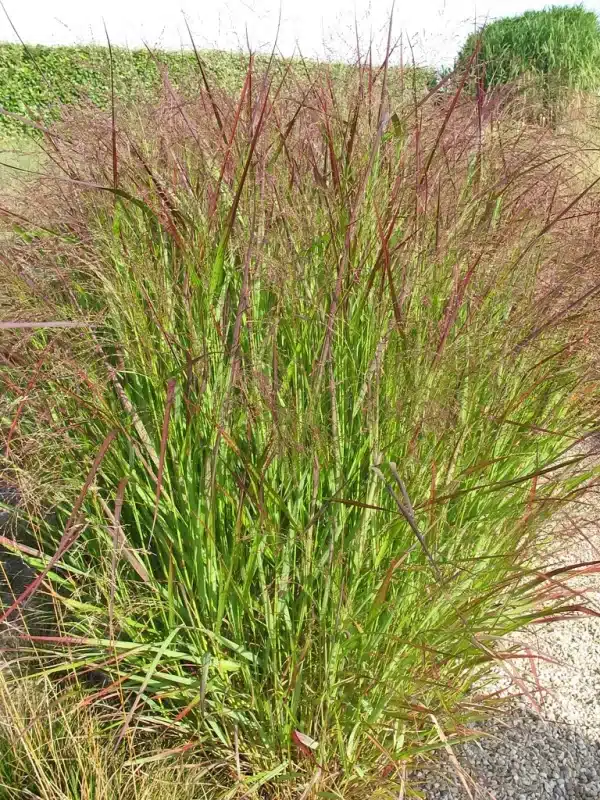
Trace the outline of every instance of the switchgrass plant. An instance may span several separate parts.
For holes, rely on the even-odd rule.
[[[572,173],[573,148],[544,133],[505,123],[508,112],[489,97],[483,107],[455,95],[433,106],[423,97],[390,106],[387,68],[374,72],[361,65],[342,82],[331,80],[325,68],[306,77],[255,72],[251,65],[238,98],[204,85],[194,103],[182,102],[168,86],[162,105],[116,109],[112,119],[86,107],[46,135],[50,166],[35,191],[2,211],[15,234],[3,244],[4,339],[3,456],[6,473],[44,512],[29,515],[31,542],[2,540],[40,568],[40,575],[1,615],[14,626],[44,585],[57,609],[56,631],[20,639],[36,647],[36,677],[61,683],[78,675],[89,702],[113,709],[109,721],[97,729],[118,752],[151,728],[174,738],[180,758],[211,774],[209,797],[393,797],[408,791],[407,769],[437,748],[448,748],[473,734],[467,726],[493,705],[483,688],[492,668],[514,672],[502,637],[531,621],[581,608],[581,600],[543,571],[534,557],[544,542],[543,523],[559,507],[576,498],[588,474],[570,449],[593,425],[597,389],[594,367],[584,344],[594,336],[596,287],[588,266],[595,250],[594,190]],[[147,739],[131,763],[171,753]],[[85,684],[90,670],[103,676],[101,687]]]

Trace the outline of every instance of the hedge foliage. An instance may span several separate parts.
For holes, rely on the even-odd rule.
[[[26,46],[0,43],[0,108],[33,119],[49,121],[59,116],[61,106],[84,99],[106,108],[110,100],[110,56],[108,47],[92,46],[64,47]],[[172,85],[184,95],[191,95],[203,83],[194,51],[151,51],[113,48],[115,93],[121,102],[136,101],[154,96],[161,86],[161,73],[165,68]],[[201,51],[200,57],[210,82],[219,88],[236,92],[241,88],[248,66],[249,54],[241,52]],[[392,98],[405,89],[423,91],[432,80],[433,70],[419,67],[405,69],[402,78],[398,70],[389,70],[388,87]],[[8,117],[0,115],[0,125],[5,131],[22,129],[21,125]],[[341,64],[328,65],[331,74],[342,79],[352,66]],[[317,62],[293,61],[293,65],[303,72],[319,68]],[[266,66],[269,56],[259,54],[255,58],[255,67],[259,71]],[[277,64],[281,75],[289,62],[277,58]]]
[[[49,120],[58,116],[61,104],[70,104],[84,98],[100,106],[106,106],[110,98],[110,60],[108,47],[91,46],[73,47],[24,46],[12,44],[0,44],[0,106],[7,111],[28,117]],[[161,65],[166,67],[170,81],[178,90],[187,91],[199,84],[200,76],[194,52],[161,52],[155,55],[146,50],[132,50],[113,48],[113,59],[116,95],[122,100],[144,97],[156,91],[161,85]],[[220,86],[237,87],[242,80],[248,64],[248,56],[241,53],[210,52],[201,53],[207,71]],[[14,126],[14,122],[4,117],[0,117],[3,125]]]

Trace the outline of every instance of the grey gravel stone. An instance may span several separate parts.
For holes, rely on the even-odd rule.
[[[515,708],[503,720],[485,724],[482,731],[493,734],[463,747],[460,756],[463,765],[474,781],[473,796],[484,798],[531,800],[553,800],[560,797],[572,800],[587,800],[600,797],[600,785],[596,774],[600,761],[600,740],[588,737],[564,723],[550,722],[527,710]],[[462,800],[468,796],[448,770],[448,784],[439,790],[427,785],[427,799],[432,800]],[[520,747],[514,737],[504,737],[497,728],[509,724],[513,732],[518,731],[528,742],[528,747]],[[548,765],[540,770],[530,756],[535,748],[539,763]],[[508,775],[502,764],[502,759],[510,758],[511,768]],[[567,764],[558,770],[551,769],[560,760]],[[551,779],[548,775],[557,773],[559,777]]]

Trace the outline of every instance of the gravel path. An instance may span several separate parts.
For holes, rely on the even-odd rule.
[[[531,696],[513,699],[502,716],[480,727],[485,736],[454,751],[465,772],[465,779],[472,797],[500,800],[600,800],[600,618],[586,617],[532,627],[516,639],[524,650],[533,653],[531,659],[520,662],[519,672],[529,688]],[[557,564],[571,564],[600,559],[600,504],[598,496],[589,491],[577,510],[568,512],[555,523],[557,550],[552,560]],[[468,800],[469,796],[451,765],[444,763],[439,765],[439,774],[428,773],[423,789],[428,800]],[[587,605],[600,609],[600,575],[577,579],[576,588],[585,592]],[[506,687],[507,694],[514,694],[519,689]]]

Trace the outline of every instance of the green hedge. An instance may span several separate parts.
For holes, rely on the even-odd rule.
[[[110,99],[110,60],[108,47],[94,46],[68,47],[27,46],[0,43],[0,108],[30,118],[48,121],[58,117],[61,105],[74,103],[82,99],[89,100],[101,107],[106,107]],[[146,50],[113,49],[116,96],[122,101],[153,97],[161,85],[160,65],[166,67],[170,81],[177,90],[189,95],[203,83],[193,51],[162,51],[152,54]],[[204,50],[200,56],[212,84],[231,91],[240,90],[248,65],[248,54]],[[404,85],[412,91],[414,84],[419,92],[425,90],[434,72],[425,68],[409,68],[401,79],[397,70],[390,70],[388,86],[393,96]],[[8,117],[0,115],[0,128],[17,130],[23,127]],[[335,76],[342,78],[353,68],[342,64],[330,64]],[[254,60],[258,70],[268,62],[268,56],[259,54]],[[303,72],[316,66],[314,62],[297,62],[297,67]],[[281,68],[286,62],[278,59],[277,63]]]
[[[110,61],[108,48],[95,46],[73,47],[24,46],[11,44],[0,44],[0,106],[5,110],[31,118],[51,119],[57,116],[61,105],[72,103],[84,98],[104,107],[110,99]],[[113,49],[116,95],[123,100],[150,95],[160,87],[161,79],[157,58],[167,69],[170,80],[178,90],[188,91],[200,85],[201,78],[193,52],[161,52],[155,57],[146,50]],[[237,53],[226,53],[215,51],[201,54],[208,72],[219,85],[234,88],[243,80],[248,61],[247,56]],[[1,117],[5,126],[15,126],[5,117]]]

